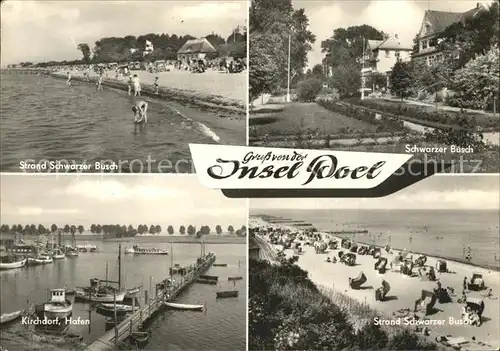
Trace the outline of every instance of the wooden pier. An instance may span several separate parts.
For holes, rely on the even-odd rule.
[[[91,344],[87,346],[86,350],[93,351],[107,350],[112,349],[117,345],[124,341],[134,332],[139,331],[144,324],[159,311],[164,307],[164,301],[172,301],[187,287],[197,280],[197,278],[208,270],[217,259],[214,253],[209,253],[199,258],[193,268],[180,278],[180,281],[176,281],[168,286],[166,278],[163,282],[165,289],[161,290],[156,289],[156,296],[148,300],[147,291],[145,295],[146,302],[144,306],[129,316],[113,328],[108,331],[102,336],[96,340]]]

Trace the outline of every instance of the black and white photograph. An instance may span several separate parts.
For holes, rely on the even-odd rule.
[[[246,251],[248,211],[246,199],[228,199],[218,191],[202,187],[195,176],[129,175],[13,175],[3,174],[1,179],[0,284],[0,345],[2,350],[228,350],[246,350],[246,291],[247,285]]]
[[[380,199],[304,199],[294,202],[271,199],[250,199],[249,240],[249,350],[498,350],[500,346],[500,295],[499,175],[453,175],[431,177],[397,193]]]
[[[11,1],[1,2],[1,152],[0,172],[25,172],[64,173],[68,172],[161,173],[194,173],[188,143],[218,143],[232,145],[246,145],[247,131],[246,105],[247,97],[247,27],[248,5],[246,1],[168,1]]]
[[[499,50],[499,0],[477,1],[396,0],[362,1],[252,0],[249,17],[249,144],[259,146],[414,154],[416,159],[455,163],[449,173],[498,173],[500,117],[499,88],[500,73]]]

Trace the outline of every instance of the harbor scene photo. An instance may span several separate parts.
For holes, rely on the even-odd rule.
[[[3,174],[1,183],[0,272],[1,285],[0,294],[0,344],[3,350],[199,350],[203,349],[246,350],[246,263],[247,209],[246,200],[228,200],[220,192],[201,187],[195,177],[127,176],[83,176],[11,175]]]
[[[137,2],[122,3],[102,1],[83,2],[67,1],[14,1],[3,3],[1,9],[1,130],[2,145],[0,172],[45,172],[194,173],[188,143],[220,143],[232,145],[246,144],[247,42],[246,34],[247,4],[241,1]],[[141,18],[130,24],[129,18]]]
[[[495,175],[471,176],[434,176],[392,195],[378,199],[303,199],[299,204],[271,199],[250,200],[249,245],[249,350],[307,349],[416,350],[498,350],[500,346],[500,307],[498,297],[500,293],[499,220],[499,177]]]

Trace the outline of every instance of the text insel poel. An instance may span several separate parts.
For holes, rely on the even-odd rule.
[[[249,166],[242,162],[235,160],[228,160],[216,159],[217,164],[212,166],[207,169],[207,174],[214,179],[220,180],[235,177],[239,179],[261,179],[272,178],[279,179],[283,178],[292,179],[296,178],[299,174],[301,168],[304,164],[303,160],[285,165],[278,164]],[[381,161],[377,162],[372,165],[352,167],[353,166],[340,166],[338,159],[333,155],[327,154],[316,157],[312,160],[306,168],[306,172],[309,173],[308,180],[301,185],[306,185],[317,179],[324,179],[328,178],[341,179],[347,178],[356,179],[360,179],[364,177],[367,179],[375,179],[380,173],[380,169],[387,161]],[[230,167],[223,167],[222,164],[226,164]]]
[[[301,185],[307,185],[315,179],[323,179],[327,178],[344,179],[342,178],[360,179],[364,177],[367,179],[375,179],[380,173],[379,169],[387,162],[385,161],[379,161],[370,166],[361,166],[355,167],[343,166],[339,166],[338,158],[333,155],[321,155],[312,160],[307,168],[307,172],[310,173],[306,182]]]

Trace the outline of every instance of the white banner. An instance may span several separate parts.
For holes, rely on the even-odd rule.
[[[197,175],[201,183],[208,188],[219,189],[368,189],[376,187],[393,174],[414,155],[410,154],[378,153],[324,150],[311,150],[280,148],[233,146],[205,144],[189,144]]]

